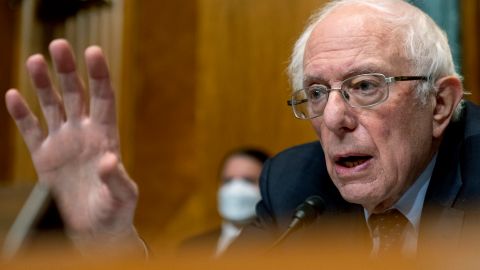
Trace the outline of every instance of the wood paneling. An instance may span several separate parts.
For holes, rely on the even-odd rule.
[[[130,67],[127,76],[131,76],[135,79],[130,94],[135,96],[134,104],[129,112],[133,118],[133,135],[128,143],[132,144],[132,163],[130,174],[137,181],[140,191],[140,196],[136,219],[140,231],[151,245],[158,243],[164,248],[172,238],[181,238],[181,228],[166,229],[170,224],[183,214],[181,209],[185,200],[197,193],[197,157],[195,151],[195,123],[194,110],[196,97],[195,80],[197,65],[195,57],[197,9],[195,0],[186,0],[182,1],[135,1],[130,39],[134,41],[126,55],[130,55]]]
[[[199,6],[198,72],[196,113],[198,161],[202,169],[199,173],[204,184],[201,194],[205,197],[202,204],[205,208],[204,222],[205,226],[214,226],[217,215],[215,211],[218,165],[224,154],[230,149],[245,145],[261,147],[273,154],[285,148],[316,139],[308,121],[301,121],[294,119],[290,108],[286,106],[286,101],[289,97],[290,89],[285,71],[292,47],[312,11],[318,8],[323,1],[233,0],[229,1],[213,0],[203,0]]]
[[[480,92],[479,88],[480,84],[480,52],[479,54],[480,40],[479,38],[480,34],[480,5],[478,1],[462,0],[461,3],[461,11],[462,41],[462,71],[464,78],[464,88],[473,94],[465,97],[474,101],[478,104],[480,104]]]
[[[10,157],[13,151],[13,146],[9,143],[12,137],[10,131],[12,130],[13,126],[9,118],[3,101],[6,90],[13,86],[13,82],[14,48],[16,20],[18,16],[18,12],[10,7],[7,3],[7,1],[2,1],[0,4],[0,33],[2,33],[0,36],[0,93],[1,97],[0,108],[0,153],[2,153],[0,156],[0,183],[5,183],[10,176],[12,161]]]
[[[164,247],[173,245],[187,235],[199,232],[211,227],[218,226],[219,220],[216,209],[216,195],[218,168],[221,158],[228,150],[240,146],[257,146],[274,153],[286,147],[315,139],[308,122],[295,120],[286,104],[290,90],[285,71],[292,45],[312,10],[319,7],[319,1],[236,1],[198,0],[179,3],[137,2],[134,27],[138,31],[131,37],[139,42],[134,45],[135,60],[132,71],[136,81],[136,104],[133,113],[135,119],[134,152],[134,162],[131,172],[132,176],[139,184],[141,194],[136,220],[140,230],[151,245]]]

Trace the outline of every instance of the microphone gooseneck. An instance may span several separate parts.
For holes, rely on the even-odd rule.
[[[270,247],[268,251],[272,250],[283,242],[291,233],[295,231],[302,226],[308,225],[314,221],[318,216],[322,214],[325,209],[325,202],[319,195],[314,195],[307,198],[304,202],[297,206],[292,220],[289,225],[287,229]]]

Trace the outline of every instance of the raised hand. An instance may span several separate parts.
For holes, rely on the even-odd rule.
[[[88,106],[85,88],[76,70],[76,65],[71,48],[65,40],[55,40],[50,44],[49,49],[56,71],[62,96],[52,83],[46,62],[42,55],[33,55],[27,61],[26,66],[37,94],[49,132],[42,130],[39,122],[17,90],[11,88],[6,94],[7,109],[14,120],[29,150],[40,182],[44,183],[50,187],[56,200],[69,234],[77,245],[89,245],[93,242],[105,243],[138,240],[133,224],[133,218],[137,200],[137,187],[127,174],[121,162],[118,133],[116,118],[114,92],[111,85],[107,64],[100,48],[96,46],[89,47],[85,52],[85,59],[88,72],[90,101]]]

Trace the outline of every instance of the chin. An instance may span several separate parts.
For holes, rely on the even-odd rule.
[[[363,206],[368,209],[373,209],[377,205],[384,201],[385,197],[385,193],[383,189],[378,187],[374,182],[361,183],[357,182],[358,183],[354,183],[342,184],[341,186],[337,186],[343,198],[347,201],[351,203],[359,204]]]

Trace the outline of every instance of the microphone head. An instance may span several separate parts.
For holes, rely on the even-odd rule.
[[[305,203],[310,205],[317,211],[317,215],[321,215],[325,209],[325,202],[322,197],[321,197],[317,195],[315,195],[308,197],[305,201]]]
[[[325,209],[325,203],[323,199],[319,196],[318,195],[315,195],[308,197],[304,202],[297,207],[295,212],[294,217],[302,221],[303,224],[307,224],[311,222],[316,219],[318,215],[322,214]]]

